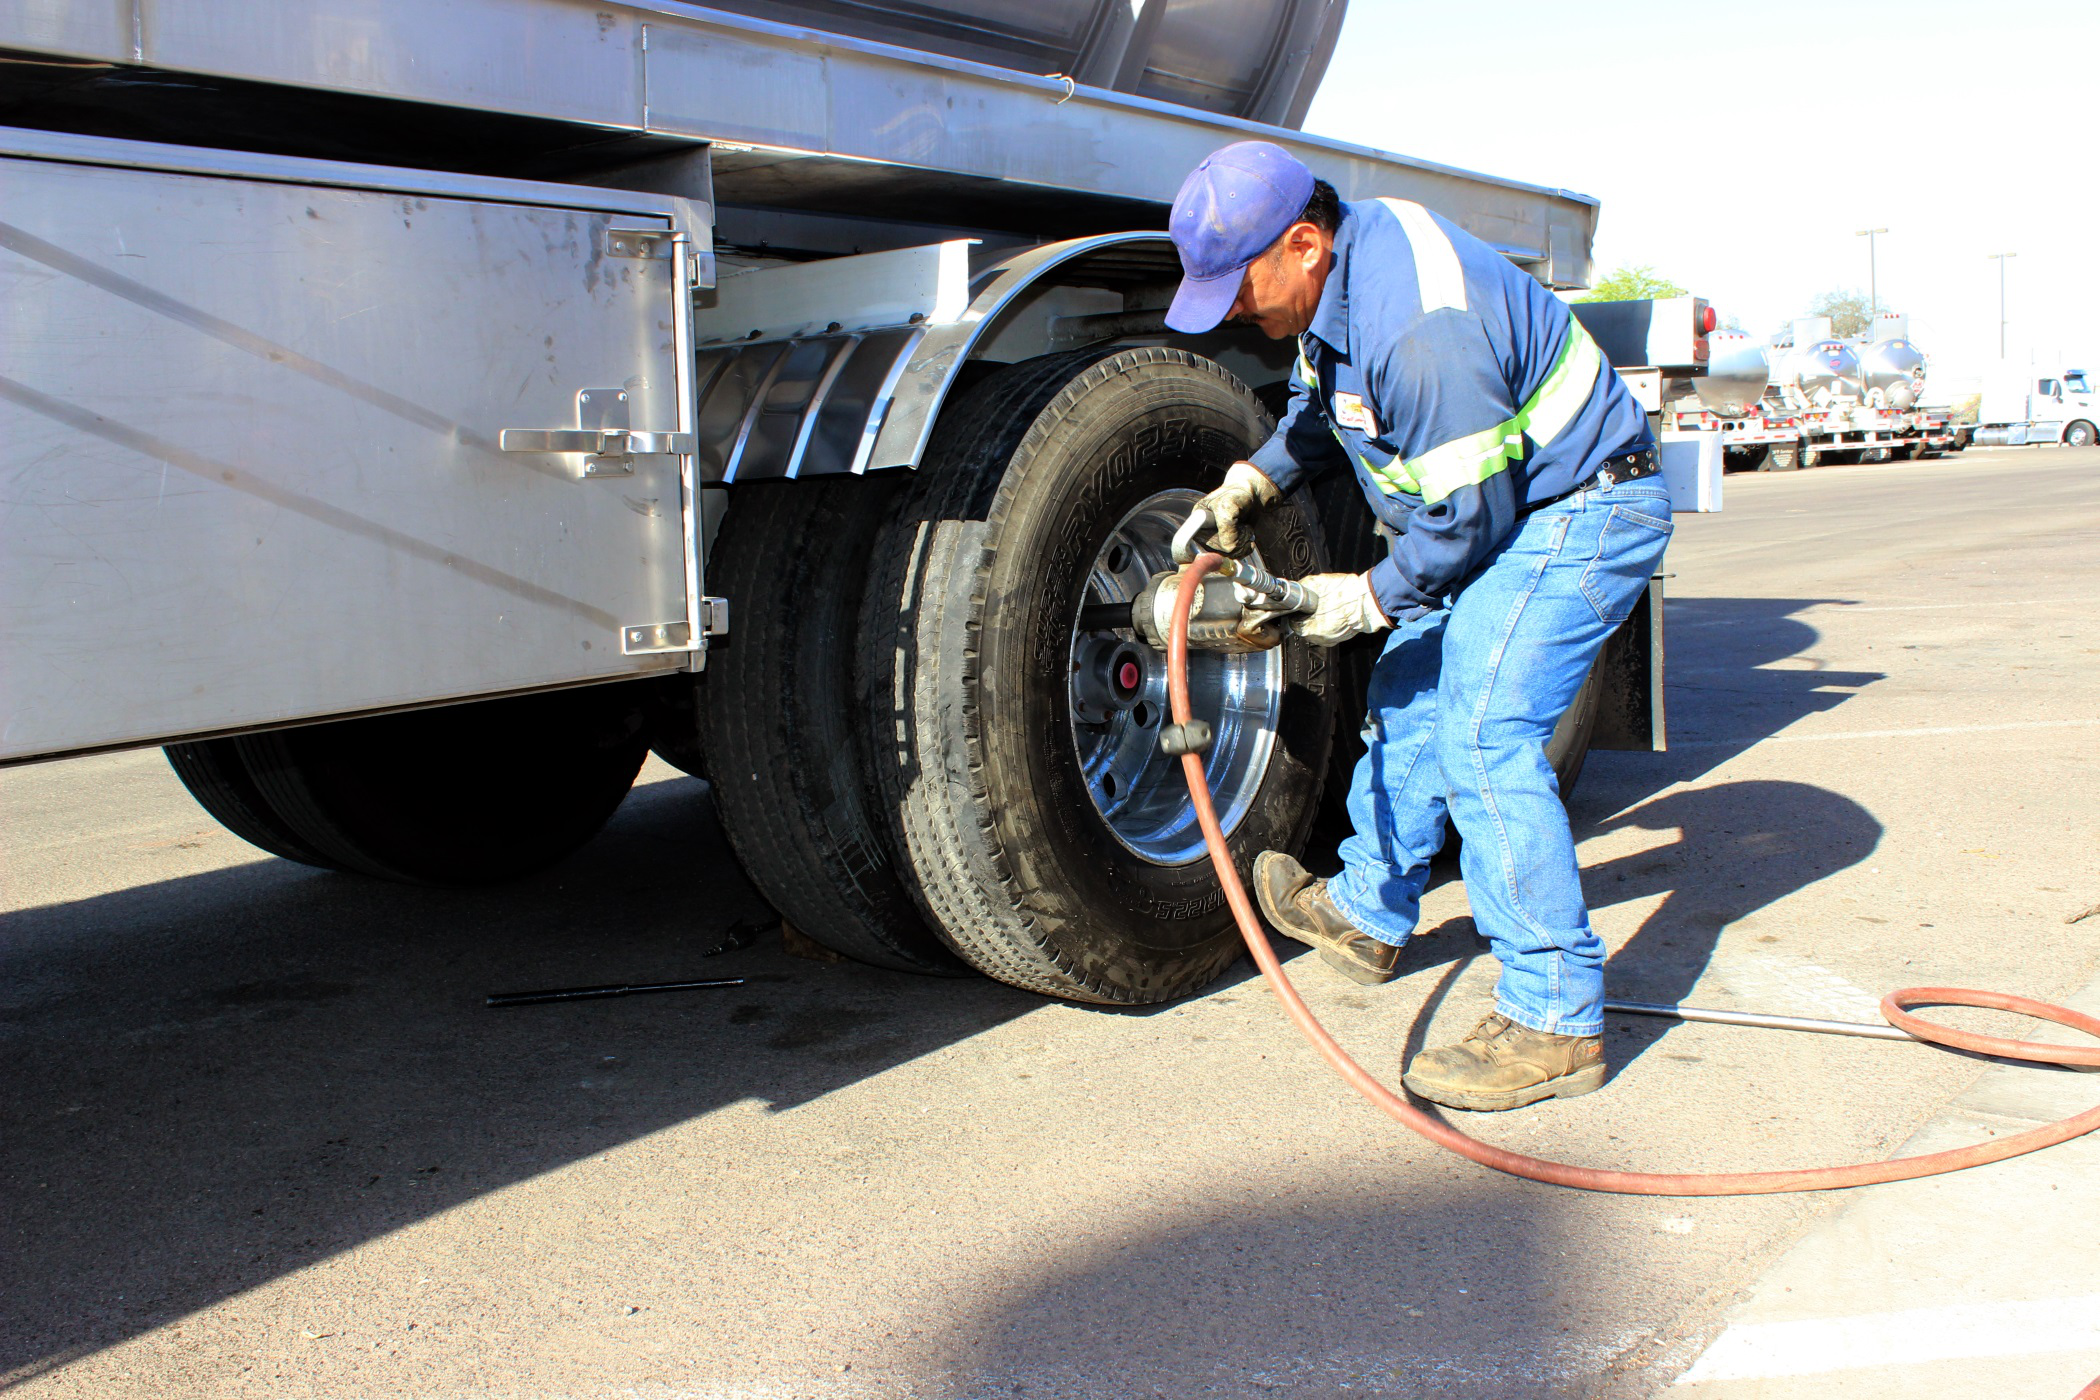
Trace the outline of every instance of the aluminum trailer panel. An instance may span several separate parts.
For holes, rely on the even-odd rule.
[[[382,171],[0,130],[0,667],[0,761],[636,675],[686,664],[679,651],[629,650],[627,629],[687,620],[692,576],[679,457],[658,453],[596,463],[579,452],[503,451],[504,430],[579,429],[579,390],[611,391],[630,429],[671,431],[682,420],[672,301],[685,282],[669,257],[619,256],[609,241],[615,229],[675,231],[691,214],[670,197]]]
[[[1187,171],[1208,151],[1235,139],[1262,136],[1292,148],[1346,197],[1405,196],[1443,213],[1557,286],[1586,285],[1596,216],[1594,199],[1044,76],[671,3],[588,3],[584,0],[228,0],[49,0],[0,9],[0,49],[210,78],[368,96],[571,123],[665,142],[712,142],[715,192],[722,204],[945,222],[1058,236],[1156,224]],[[1058,223],[1087,210],[1088,226]]]

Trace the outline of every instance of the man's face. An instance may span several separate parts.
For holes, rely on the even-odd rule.
[[[1295,223],[1272,247],[1249,264],[1243,276],[1241,289],[1227,320],[1255,326],[1272,339],[1292,338],[1309,328],[1319,302],[1331,264],[1333,237],[1309,222]]]

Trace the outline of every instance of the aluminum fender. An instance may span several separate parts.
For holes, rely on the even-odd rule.
[[[1078,238],[1029,249],[984,270],[975,280],[968,308],[952,322],[931,325],[906,359],[891,402],[873,442],[867,468],[916,467],[922,459],[940,409],[963,364],[971,358],[974,349],[996,331],[1001,318],[1023,294],[1079,260],[1106,249],[1152,244],[1173,258],[1170,240],[1159,232],[1127,232]]]
[[[1135,285],[1179,276],[1171,244],[1159,233],[1137,232],[1093,236],[1036,247],[969,274],[964,241],[780,267],[723,279],[714,303],[699,312],[696,420],[701,477],[709,483],[812,477],[918,466],[935,422],[962,366],[997,336],[1030,290],[1055,286],[1076,264],[1111,250],[1143,250],[1143,256],[1089,272],[1089,279]],[[1023,332],[1020,347],[1001,347],[1009,355],[1044,353],[1055,346]]]

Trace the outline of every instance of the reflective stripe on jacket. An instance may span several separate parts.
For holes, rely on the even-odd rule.
[[[1301,340],[1291,403],[1274,436],[1251,460],[1286,491],[1312,472],[1349,463],[1372,509],[1394,534],[1389,558],[1372,571],[1372,588],[1388,616],[1397,620],[1443,603],[1494,553],[1526,508],[1554,499],[1590,478],[1604,459],[1650,444],[1646,417],[1560,300],[1489,246],[1415,203],[1386,199],[1344,204],[1332,268],[1311,326]]]

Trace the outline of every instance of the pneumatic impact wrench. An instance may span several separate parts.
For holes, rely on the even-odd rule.
[[[1187,645],[1194,649],[1230,653],[1245,653],[1276,648],[1285,638],[1284,618],[1313,611],[1318,600],[1303,584],[1275,577],[1249,558],[1228,559],[1202,578],[1187,618]],[[1131,605],[1131,626],[1149,647],[1167,652],[1182,575],[1179,569],[1154,575]],[[1163,725],[1159,741],[1162,751],[1173,756],[1206,751],[1213,737],[1210,725],[1201,720]],[[1199,552],[1198,540],[1216,527],[1208,511],[1198,507],[1174,537],[1173,558],[1178,567],[1190,564]]]

